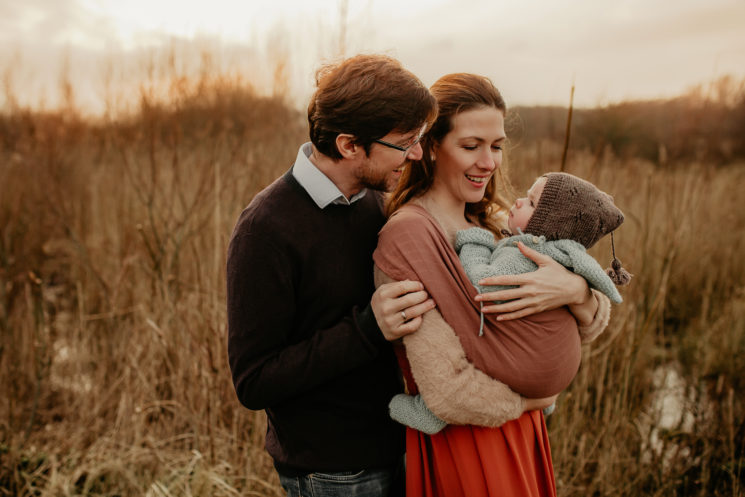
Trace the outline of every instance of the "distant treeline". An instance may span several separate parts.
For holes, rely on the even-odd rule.
[[[640,157],[662,165],[684,161],[692,161],[719,164],[745,159],[745,82],[726,76],[710,84],[696,87],[685,95],[667,100],[631,101],[595,108],[574,108],[570,132],[570,150],[588,150],[597,156],[610,152],[621,158]],[[515,107],[512,112],[509,133],[515,146],[526,145],[545,140],[563,142],[566,132],[568,109],[563,107]]]
[[[726,76],[713,82],[693,88],[686,94],[675,98],[643,101],[628,101],[599,107],[573,109],[570,131],[569,151],[588,151],[597,158],[610,154],[622,159],[637,157],[662,165],[691,162],[721,165],[745,159],[745,81]],[[178,78],[165,98],[155,98],[144,89],[138,104],[123,114],[96,119],[87,119],[73,106],[52,111],[40,111],[15,106],[0,109],[0,145],[12,150],[25,138],[37,134],[39,122],[55,123],[68,134],[76,129],[93,131],[114,126],[133,133],[177,133],[180,138],[210,139],[227,133],[229,137],[261,136],[263,141],[275,133],[287,135],[289,127],[293,137],[303,141],[308,132],[297,132],[306,126],[304,109],[296,109],[282,97],[258,95],[249,83],[217,75],[188,83]],[[566,135],[568,108],[557,106],[519,106],[511,109],[507,125],[513,148],[544,142],[563,143]]]

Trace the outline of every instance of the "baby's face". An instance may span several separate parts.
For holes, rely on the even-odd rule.
[[[523,198],[518,198],[510,210],[509,214],[508,223],[509,230],[514,234],[518,234],[518,228],[524,231],[537,205],[547,180],[548,179],[540,176],[527,192],[527,196]]]

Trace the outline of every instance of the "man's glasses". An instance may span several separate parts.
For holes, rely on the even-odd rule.
[[[426,123],[421,129],[412,143],[405,147],[398,145],[379,139],[374,140],[375,143],[378,143],[387,147],[401,151],[406,156],[411,148],[412,148],[419,143],[426,129]]]

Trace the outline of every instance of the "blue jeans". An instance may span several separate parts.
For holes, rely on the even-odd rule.
[[[292,477],[279,474],[281,484],[287,493],[288,497],[375,497],[404,496],[404,481],[402,469],[393,467],[382,469],[367,469],[359,471],[353,471],[326,473],[316,472],[297,477]]]

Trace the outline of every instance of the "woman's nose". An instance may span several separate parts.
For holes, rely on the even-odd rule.
[[[518,209],[522,207],[523,200],[522,198],[518,198],[517,200],[516,198],[515,204]]]
[[[490,153],[486,153],[481,155],[479,159],[478,166],[483,169],[491,171],[496,168],[496,164],[493,158]]]

